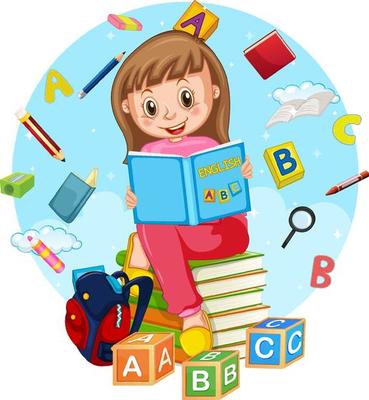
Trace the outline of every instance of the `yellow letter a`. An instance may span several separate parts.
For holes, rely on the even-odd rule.
[[[55,90],[60,90],[64,96],[69,96],[73,94],[73,88],[69,83],[57,70],[51,69],[48,73],[46,82],[45,91],[45,101],[52,104],[55,100]]]

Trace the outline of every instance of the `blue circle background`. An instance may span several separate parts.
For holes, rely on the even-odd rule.
[[[276,27],[243,12],[216,5],[207,5],[220,19],[219,27],[207,42],[221,60],[228,76],[231,94],[231,139],[241,138],[254,166],[254,177],[250,182],[253,211],[248,217],[251,240],[249,250],[264,253],[264,266],[269,271],[263,302],[272,306],[272,315],[286,315],[312,293],[310,279],[314,255],[324,254],[337,259],[348,234],[356,205],[357,188],[353,187],[335,196],[325,197],[325,192],[334,184],[356,173],[358,168],[356,146],[344,146],[332,136],[332,123],[341,115],[346,114],[343,103],[331,104],[322,116],[299,118],[287,124],[279,124],[266,131],[265,124],[280,105],[270,95],[276,89],[308,81],[321,83],[335,91],[334,86],[317,62],[295,41],[278,29],[296,55],[297,60],[264,82],[243,55],[243,50]],[[124,14],[136,18],[144,24],[141,32],[119,31],[107,22],[100,24],[71,45],[50,67],[59,71],[71,83],[75,93],[69,98],[56,91],[56,101],[50,105],[44,101],[44,94],[47,70],[35,90],[26,108],[62,148],[66,156],[66,163],[53,160],[35,140],[26,137],[27,130],[20,124],[14,154],[13,170],[35,173],[36,187],[22,199],[16,201],[16,208],[21,230],[38,229],[47,224],[64,228],[78,237],[83,243],[82,248],[58,254],[68,267],[58,276],[38,256],[32,255],[45,276],[66,299],[73,294],[71,278],[72,269],[104,264],[107,272],[118,270],[115,260],[116,253],[125,247],[129,233],[135,229],[131,212],[125,209],[123,200],[128,180],[127,167],[122,164],[126,149],[124,139],[113,116],[110,101],[110,92],[116,69],[111,73],[82,101],[76,95],[88,81],[115,55],[124,50],[129,54],[145,40],[163,31],[171,29],[187,7],[189,3],[170,3],[141,8]],[[59,220],[47,204],[69,173],[73,172],[85,178],[91,169],[99,167],[99,176],[97,189],[76,220],[68,225]],[[306,171],[303,179],[278,191],[263,158],[265,148],[287,142],[294,142]],[[296,235],[284,251],[280,246],[289,232],[288,217],[290,210],[299,205],[312,207],[317,216],[317,223],[310,232]]]

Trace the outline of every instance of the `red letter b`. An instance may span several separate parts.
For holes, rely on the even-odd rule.
[[[331,278],[329,275],[333,270],[335,266],[335,262],[332,258],[328,256],[323,256],[321,255],[314,258],[312,274],[311,279],[311,287],[318,288],[324,288],[328,287],[331,283]],[[322,282],[318,283],[318,277],[324,278]],[[321,265],[325,263],[325,266]]]

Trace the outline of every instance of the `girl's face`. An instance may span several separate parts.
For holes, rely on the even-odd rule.
[[[136,125],[144,132],[152,137],[173,139],[182,137],[190,134],[201,128],[207,120],[212,109],[213,101],[220,96],[220,90],[218,86],[212,84],[210,71],[205,61],[204,66],[201,72],[186,75],[176,80],[170,80],[164,79],[163,83],[148,87],[144,83],[142,90],[138,90],[128,94],[127,98],[122,102],[122,108],[125,113],[130,113]]]

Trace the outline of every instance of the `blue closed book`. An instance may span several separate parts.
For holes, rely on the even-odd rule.
[[[87,201],[95,190],[96,174],[94,169],[86,181],[83,180],[73,173],[70,173],[50,202],[49,205],[58,216],[65,222],[70,223],[75,219]]]
[[[241,176],[241,167],[245,159],[244,144],[240,141],[233,141],[207,150],[195,153],[188,157],[162,154],[138,152],[129,152],[128,160],[130,187],[137,197],[138,203],[134,210],[134,220],[136,224],[161,224],[194,225],[245,212],[251,210],[250,203],[248,181]]]

